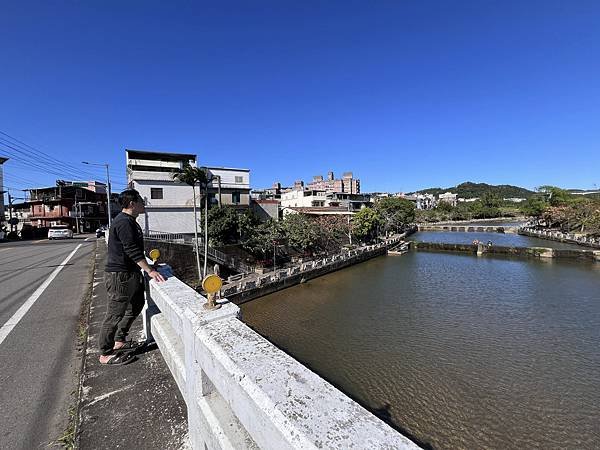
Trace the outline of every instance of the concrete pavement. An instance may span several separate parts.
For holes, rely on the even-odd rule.
[[[94,279],[93,297],[90,310],[89,332],[81,385],[81,401],[79,407],[78,445],[81,450],[124,449],[168,450],[187,448],[187,409],[176,384],[160,352],[154,344],[139,354],[136,361],[124,366],[102,366],[98,361],[99,354],[97,337],[106,309],[106,293],[103,282],[106,247],[104,241],[98,240]],[[143,336],[141,315],[133,325],[129,338],[139,341]]]
[[[80,367],[80,358],[77,347],[78,322],[83,298],[91,286],[91,270],[96,238],[90,235],[67,241],[51,241],[43,240],[0,244],[0,385],[0,448],[21,449],[45,448],[57,440],[67,427],[69,420],[68,406],[74,399],[72,395],[78,385],[76,375]],[[70,259],[61,268],[61,263],[70,255]]]

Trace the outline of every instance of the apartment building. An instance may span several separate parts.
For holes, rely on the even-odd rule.
[[[445,192],[447,193],[439,194],[438,199],[439,202],[444,202],[449,204],[454,207],[456,207],[458,202],[458,195],[450,192]]]
[[[126,149],[127,182],[130,187],[139,191],[146,204],[146,213],[138,218],[138,222],[145,232],[154,231],[189,234],[193,233],[195,228],[193,210],[194,198],[191,186],[174,180],[173,176],[187,166],[197,167],[197,158],[195,154]],[[213,204],[228,205],[244,210],[250,206],[250,170],[224,167],[207,167],[211,181],[208,187],[209,202]],[[197,206],[201,206],[199,190],[195,189]]]
[[[247,209],[250,205],[250,169],[219,167],[207,167],[210,176],[212,180],[208,189],[209,201],[214,204],[234,207],[238,209]]]
[[[22,225],[28,225],[34,228],[45,228],[60,225],[66,225],[76,232],[78,227],[77,220],[79,218],[79,231],[92,232],[101,225],[108,223],[106,192],[96,192],[78,184],[85,184],[81,182],[72,182],[57,180],[57,186],[29,189],[29,202],[23,203],[19,219],[23,221]],[[89,182],[95,186],[103,185],[98,182]]]
[[[343,214],[353,214],[361,209],[370,205],[370,197],[367,195],[336,192],[327,192],[323,190],[296,190],[282,194],[281,199],[281,208],[283,216],[292,213],[302,213],[314,215]]]
[[[322,175],[314,176],[312,182],[308,183],[306,187],[310,190],[323,190],[327,192],[345,193],[352,194],[360,194],[360,180],[354,178],[352,172],[345,172],[341,179],[335,179],[334,174],[331,170],[327,175],[327,179],[324,179]]]
[[[146,207],[146,214],[138,216],[138,222],[145,232],[156,231],[175,233],[192,233],[194,229],[193,198],[192,188],[187,184],[174,181],[173,175],[188,165],[196,167],[196,155],[188,153],[179,153],[126,149],[126,166],[128,186],[137,190],[145,201]],[[200,205],[198,197],[196,206]]]

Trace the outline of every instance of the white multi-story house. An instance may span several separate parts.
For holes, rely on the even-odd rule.
[[[280,203],[283,216],[299,212],[314,215],[320,215],[339,214],[350,215],[369,205],[370,205],[370,196],[362,194],[338,193],[333,193],[322,190],[306,189],[308,190],[295,190],[281,194],[281,199]]]
[[[458,200],[458,195],[450,192],[445,192],[447,193],[439,194],[438,199],[439,202],[445,202],[453,206],[453,207],[457,206]]]
[[[127,180],[130,187],[139,191],[146,203],[146,213],[137,219],[145,232],[154,231],[189,234],[194,233],[193,194],[191,186],[174,180],[173,175],[188,165],[197,167],[197,155],[182,153],[167,153],[152,151],[126,149],[127,171]],[[219,167],[208,167],[208,171],[212,178],[208,188],[209,202],[224,205],[230,205],[240,208],[248,208],[250,203],[250,170]],[[200,202],[199,188],[196,188],[196,202],[200,218],[204,211]],[[201,227],[203,222],[199,220]]]
[[[187,165],[196,166],[196,155],[179,153],[167,153],[152,151],[126,149],[126,161],[128,186],[139,191],[146,204],[146,214],[138,216],[138,221],[145,232],[156,231],[175,233],[192,233],[194,229],[193,198],[192,188],[186,184],[173,181],[173,174],[181,170]],[[200,206],[198,198],[196,206]]]
[[[326,206],[327,197],[325,190],[293,190],[293,191],[282,193],[280,202],[282,207],[322,207]]]
[[[219,167],[207,167],[212,180],[208,190],[209,200],[215,204],[233,206],[240,209],[245,209],[249,208],[250,202],[250,169]]]

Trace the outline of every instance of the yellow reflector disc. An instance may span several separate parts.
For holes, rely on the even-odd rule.
[[[222,285],[222,281],[220,277],[214,274],[210,274],[205,277],[202,282],[202,287],[206,293],[213,293],[217,292],[221,289]]]
[[[159,259],[160,255],[160,251],[157,249],[152,249],[149,253],[150,258],[154,261],[156,261]]]

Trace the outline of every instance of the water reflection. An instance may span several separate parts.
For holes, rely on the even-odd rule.
[[[596,264],[555,262],[549,264],[535,260],[484,258],[455,254],[411,252],[401,257],[381,257],[245,304],[241,309],[246,322],[354,398],[425,445],[437,448],[491,448],[560,447],[599,448],[598,419],[600,415],[600,282]]]

